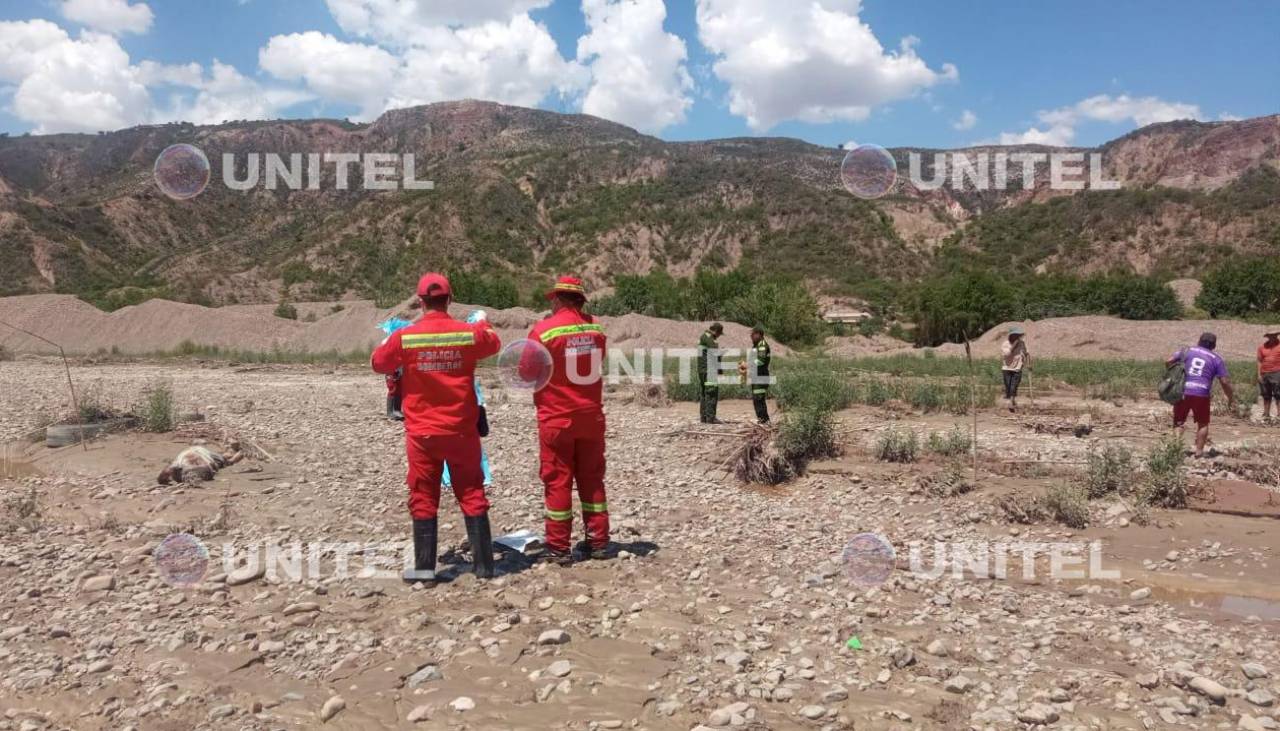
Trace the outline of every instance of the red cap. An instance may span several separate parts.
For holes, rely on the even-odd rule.
[[[432,272],[423,275],[418,284],[417,293],[419,297],[434,297],[446,295],[451,295],[451,288],[448,280],[443,274]]]
[[[552,298],[558,293],[568,293],[581,295],[585,298],[586,294],[585,287],[581,279],[573,276],[565,275],[558,278],[554,286],[545,294],[548,299]]]

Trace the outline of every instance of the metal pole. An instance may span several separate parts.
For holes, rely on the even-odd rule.
[[[79,412],[78,401],[67,357],[61,345],[39,335],[0,319],[0,324],[39,340],[57,348],[63,363],[66,377],[74,410],[78,418]],[[80,434],[82,449],[87,452],[87,444],[83,424],[80,424]]]

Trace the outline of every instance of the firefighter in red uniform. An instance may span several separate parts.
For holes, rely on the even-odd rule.
[[[372,370],[387,376],[402,368],[400,386],[405,423],[408,466],[409,509],[413,520],[414,570],[405,570],[406,581],[434,581],[437,544],[437,521],[443,465],[447,461],[450,469],[452,488],[462,510],[473,555],[473,572],[482,579],[494,575],[493,549],[481,463],[481,443],[477,428],[479,412],[473,382],[477,362],[500,351],[500,339],[486,319],[474,324],[457,321],[447,314],[452,292],[445,276],[431,272],[421,278],[417,291],[425,312],[416,323],[392,334],[372,353]]]
[[[528,339],[546,348],[551,356],[551,375],[545,386],[534,393],[539,429],[541,476],[544,483],[546,516],[545,527],[547,557],[561,565],[571,564],[572,490],[576,481],[591,558],[606,559],[609,540],[609,522],[605,489],[605,419],[602,407],[602,374],[606,343],[603,328],[582,311],[587,299],[581,279],[564,275],[546,295],[552,302],[552,315],[533,326]],[[536,346],[530,345],[520,363],[521,377],[529,381],[538,381]]]

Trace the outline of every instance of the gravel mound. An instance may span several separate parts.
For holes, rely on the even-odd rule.
[[[1181,346],[1194,344],[1202,332],[1209,331],[1218,335],[1217,352],[1230,359],[1253,359],[1266,331],[1280,330],[1280,325],[1256,325],[1230,320],[1134,321],[1103,316],[1082,316],[1034,321],[1003,323],[984,334],[974,344],[975,355],[982,357],[999,357],[1001,343],[1013,325],[1025,327],[1030,353],[1044,357],[1139,359],[1147,360],[1165,358]],[[963,345],[949,344],[935,349],[940,355],[963,355]]]
[[[279,349],[294,351],[322,352],[372,349],[383,336],[377,325],[392,316],[413,320],[417,315],[412,297],[391,308],[380,308],[368,300],[297,303],[299,321],[274,316],[275,305],[238,305],[215,308],[156,299],[107,314],[71,295],[29,295],[0,299],[0,319],[62,345],[69,354],[88,354],[101,350],[137,355],[172,350],[187,342],[233,350],[264,351]],[[632,314],[619,317],[602,317],[613,347],[630,349],[694,347],[708,323],[682,322]],[[505,343],[524,337],[532,325],[546,315],[523,307],[499,310],[484,308]],[[0,325],[0,345],[17,352],[51,353],[57,349],[39,340]],[[744,348],[750,343],[748,327],[726,322],[722,346]],[[450,310],[455,317],[463,318],[476,307],[457,303]],[[775,353],[787,353],[786,347],[774,344]]]

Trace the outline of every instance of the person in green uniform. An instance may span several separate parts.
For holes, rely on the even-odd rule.
[[[752,329],[751,334],[752,348],[750,356],[754,370],[750,380],[752,399],[756,415],[760,424],[768,424],[770,420],[768,411],[767,402],[769,387],[769,370],[771,358],[770,346],[764,338],[764,332],[762,328],[757,326]]]
[[[698,375],[700,387],[700,422],[714,424],[721,423],[716,417],[719,393],[718,372],[709,372],[709,353],[714,351],[717,364],[719,356],[718,339],[723,332],[723,326],[718,322],[712,324],[700,337],[698,348]]]

